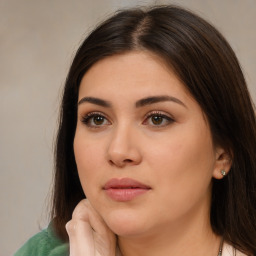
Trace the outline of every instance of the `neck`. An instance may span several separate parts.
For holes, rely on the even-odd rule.
[[[169,255],[176,256],[184,255],[182,256],[217,256],[218,254],[221,238],[214,233],[211,227],[208,213],[201,212],[199,215],[189,218],[186,216],[180,220],[173,223],[166,224],[153,231],[145,232],[147,234],[142,234],[135,236],[124,237],[120,236],[118,238],[118,243],[122,256],[156,256],[154,255],[163,256]]]

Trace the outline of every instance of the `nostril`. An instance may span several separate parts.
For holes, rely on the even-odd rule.
[[[111,160],[109,160],[110,165],[114,165],[114,162]]]
[[[124,164],[128,164],[134,162],[130,159],[127,159],[123,160],[119,162],[120,161],[109,160],[109,164],[112,165],[116,165],[122,167],[126,165]]]

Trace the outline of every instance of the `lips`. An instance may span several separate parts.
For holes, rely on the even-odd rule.
[[[148,186],[135,180],[129,178],[125,178],[119,179],[115,178],[108,181],[103,188],[103,189],[110,198],[116,201],[124,202],[133,200],[134,199],[139,196],[148,192],[151,188]]]

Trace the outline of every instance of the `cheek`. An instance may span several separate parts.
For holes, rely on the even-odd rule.
[[[96,143],[90,142],[87,138],[87,140],[83,139],[79,134],[76,134],[74,141],[74,152],[79,176],[84,192],[87,194],[90,189],[90,185],[94,184],[96,179],[98,179],[100,174],[99,171],[102,167],[102,157],[99,157],[103,155],[102,148],[104,147],[100,146]]]
[[[175,203],[178,206],[180,201],[184,205],[188,205],[206,194],[209,194],[209,190],[215,161],[211,137],[208,130],[189,127],[189,129],[183,130],[173,136],[170,136],[168,140],[162,141],[158,145],[158,147],[153,150],[148,158],[149,160],[149,165],[154,171],[156,184],[162,184],[160,193],[171,203]]]
[[[200,136],[187,136],[183,135],[175,136],[169,140],[164,140],[159,143],[158,146],[153,149],[148,149],[151,147],[147,147],[148,152],[144,154],[149,154],[148,159],[151,166],[159,167],[159,170],[166,170],[167,174],[174,174],[185,173],[192,169],[194,169],[196,172],[205,169],[209,164],[212,166],[214,155],[211,140],[208,140],[207,137],[201,139]],[[173,170],[171,172],[167,171],[167,170]],[[162,172],[160,171],[159,174]]]

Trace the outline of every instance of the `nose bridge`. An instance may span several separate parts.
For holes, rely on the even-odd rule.
[[[111,163],[116,165],[119,166],[123,166],[126,164],[137,164],[139,163],[141,158],[139,150],[139,145],[137,144],[136,137],[136,128],[126,122],[123,122],[116,126],[113,130],[112,136],[110,136],[110,139],[108,149],[108,158]]]

